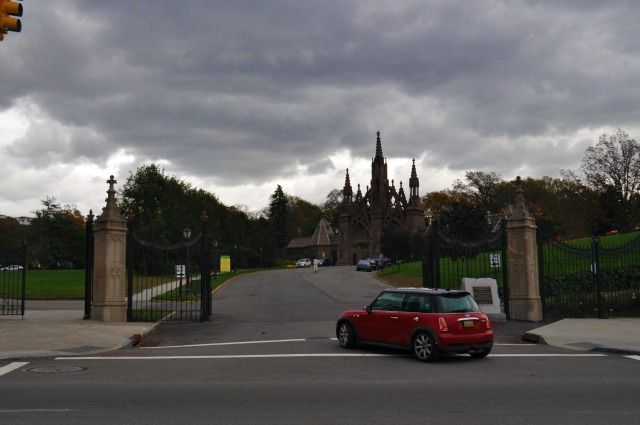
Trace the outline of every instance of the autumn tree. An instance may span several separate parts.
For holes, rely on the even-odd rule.
[[[581,169],[585,176],[587,184],[600,193],[600,203],[605,212],[604,216],[605,224],[623,230],[627,230],[635,224],[633,217],[640,193],[640,145],[623,130],[619,129],[614,135],[601,135],[597,144],[587,149],[582,161]]]
[[[46,197],[42,202],[43,208],[34,212],[36,217],[31,221],[29,229],[30,256],[33,261],[49,268],[63,268],[82,267],[84,263],[84,242],[85,236],[83,215],[74,207],[69,205],[61,206],[53,197]]]

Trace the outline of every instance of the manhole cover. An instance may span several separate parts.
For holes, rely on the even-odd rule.
[[[69,366],[61,365],[59,366],[45,366],[33,367],[26,369],[27,372],[34,373],[48,374],[59,373],[72,373],[83,372],[88,368],[76,366]]]

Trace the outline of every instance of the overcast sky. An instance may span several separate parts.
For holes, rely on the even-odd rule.
[[[216,194],[227,205],[245,205],[251,210],[263,209],[278,183],[288,193],[319,204],[333,188],[342,188],[347,167],[353,184],[369,185],[371,157],[375,154],[375,132],[381,130],[383,151],[389,162],[389,178],[408,184],[412,158],[416,159],[421,194],[449,187],[468,170],[495,171],[504,178],[558,176],[561,169],[577,169],[587,146],[597,143],[598,136],[622,128],[633,138],[640,139],[640,37],[638,31],[640,5],[634,1],[549,0],[335,1],[269,1],[61,0],[24,2],[23,33],[10,33],[0,45],[0,215],[31,215],[46,195],[76,206],[85,214],[103,208],[108,175],[115,174],[119,188],[140,165],[155,162],[170,174]]]

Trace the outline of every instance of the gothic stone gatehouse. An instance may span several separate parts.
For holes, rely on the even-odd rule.
[[[288,253],[292,256],[299,258],[330,259],[333,266],[336,263],[337,255],[336,247],[337,243],[337,236],[328,221],[323,217],[316,227],[314,234],[310,237],[301,237],[292,239],[287,246]]]
[[[390,186],[387,176],[387,161],[383,156],[380,135],[378,131],[376,145],[376,154],[372,161],[372,173],[370,186],[363,195],[359,184],[354,198],[349,176],[347,169],[343,193],[342,213],[339,219],[337,258],[337,265],[353,265],[359,258],[378,257],[381,253],[381,239],[383,231],[387,226],[399,226],[411,233],[418,232],[424,232],[426,228],[424,210],[420,207],[419,184],[414,159],[409,180],[410,193],[408,201],[401,183],[397,191],[393,179]]]

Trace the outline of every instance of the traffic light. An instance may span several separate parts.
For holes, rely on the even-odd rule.
[[[21,20],[13,17],[21,17],[23,13],[23,9],[22,4],[9,0],[0,0],[0,41],[4,40],[4,36],[8,31],[21,32]]]

